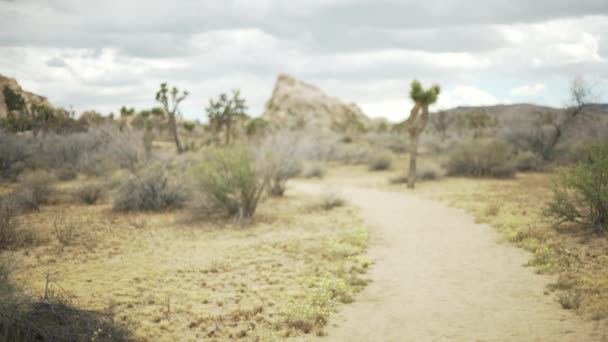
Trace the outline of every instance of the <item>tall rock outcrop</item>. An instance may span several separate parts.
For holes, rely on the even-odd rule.
[[[5,118],[8,114],[9,111],[6,102],[4,95],[4,91],[5,87],[8,87],[18,94],[22,96],[24,100],[26,107],[29,111],[33,103],[51,106],[50,102],[44,97],[26,91],[22,89],[22,88],[15,79],[0,75],[0,118]]]
[[[262,117],[276,127],[294,129],[301,129],[308,128],[334,131],[339,132],[352,132],[366,128],[370,125],[371,121],[354,103],[346,104],[334,97],[329,96],[317,87],[298,80],[288,75],[282,74],[277,79],[271,98],[267,101],[265,111]]]

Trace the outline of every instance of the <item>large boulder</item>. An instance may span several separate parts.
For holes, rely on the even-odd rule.
[[[371,121],[354,103],[346,104],[342,102],[337,98],[329,96],[317,87],[298,80],[288,75],[282,74],[277,79],[271,98],[267,101],[265,111],[262,117],[274,126],[278,128],[301,129],[312,129],[329,130],[337,132],[353,132],[367,129]]]

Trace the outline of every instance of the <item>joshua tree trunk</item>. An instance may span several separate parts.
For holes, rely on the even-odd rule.
[[[169,118],[168,122],[170,131],[173,136],[176,146],[178,154],[180,154],[184,151],[180,143],[177,131],[175,113],[168,113]]]
[[[408,188],[413,189],[415,185],[416,180],[417,158],[417,153],[419,136],[419,132],[410,132],[410,153],[409,170],[407,186]]]

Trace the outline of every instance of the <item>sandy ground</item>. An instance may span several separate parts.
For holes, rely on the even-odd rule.
[[[584,321],[573,313],[562,309],[553,296],[545,294],[545,287],[554,279],[534,274],[532,269],[523,267],[529,256],[526,252],[499,240],[499,234],[491,226],[475,223],[470,215],[439,202],[423,199],[411,194],[342,186],[337,191],[350,202],[361,209],[361,214],[375,229],[375,239],[369,252],[376,264],[369,273],[373,283],[360,293],[355,303],[344,307],[331,319],[327,335],[322,341],[607,341],[605,322]],[[323,191],[323,185],[297,181],[293,186],[303,191],[318,192]]]

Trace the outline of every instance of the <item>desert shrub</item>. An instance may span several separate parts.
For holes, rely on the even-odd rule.
[[[346,202],[342,197],[333,192],[326,192],[322,197],[318,204],[318,206],[320,209],[328,211],[338,207],[344,206]]]
[[[423,181],[430,180],[435,180],[439,179],[443,177],[445,172],[441,167],[441,166],[435,163],[424,163],[424,162],[417,166],[416,172],[416,176],[417,180]]]
[[[45,171],[39,170],[25,174],[20,177],[19,187],[14,192],[9,195],[13,204],[20,210],[37,210],[42,205],[47,203],[52,190],[52,184],[55,179],[52,175]]]
[[[0,341],[72,341],[76,342],[95,341],[116,341],[120,342],[127,341],[135,341],[126,327],[115,322],[112,313],[85,310],[74,307],[65,297],[47,291],[43,298],[38,300],[26,295],[10,282],[10,271],[2,272],[9,268],[4,261],[0,266],[0,317]]]
[[[528,151],[519,152],[516,157],[516,167],[518,171],[531,171],[536,170],[539,168],[541,160],[535,153]]]
[[[375,154],[369,158],[368,163],[368,167],[370,171],[376,171],[387,170],[391,168],[392,164],[392,158],[390,154],[385,152],[386,153],[379,153]]]
[[[61,181],[67,181],[75,179],[78,175],[77,171],[74,167],[70,166],[68,166],[61,168],[57,169],[54,173],[57,179]]]
[[[53,232],[55,237],[59,243],[66,246],[72,245],[76,237],[76,226],[74,222],[69,221],[64,218],[61,218],[54,221],[53,226]]]
[[[446,167],[449,175],[454,175],[476,177],[484,177],[505,178],[512,177],[515,172],[515,163],[513,151],[510,145],[500,140],[487,139],[481,140],[482,139],[468,142],[455,148],[449,156]]]
[[[265,139],[258,152],[258,159],[261,164],[264,174],[268,182],[268,191],[271,195],[278,196],[282,196],[286,188],[286,184],[287,180],[294,177],[300,173],[301,169],[301,161],[297,153],[297,144],[293,136],[287,132],[280,132]]]
[[[417,173],[416,178],[419,181],[423,181],[436,180],[442,178],[446,172],[441,168],[441,166],[435,163],[423,162],[417,166],[416,173]],[[404,175],[397,176],[390,179],[390,184],[407,184],[408,177],[405,173]]]
[[[372,156],[372,152],[368,146],[360,144],[354,143],[334,143],[330,145],[330,146],[325,157],[326,160],[332,161],[336,161],[349,164],[359,164],[368,162],[371,156]]]
[[[19,239],[18,224],[16,220],[16,211],[14,207],[10,205],[6,199],[2,199],[0,202],[0,250],[9,248],[15,244]]]
[[[205,161],[196,170],[196,177],[203,195],[213,204],[226,212],[229,216],[246,217],[253,216],[266,185],[263,174],[251,153],[243,147],[236,146],[210,150]]]
[[[301,173],[302,177],[309,178],[323,178],[325,175],[326,171],[323,165],[319,163],[306,163],[303,167]]]
[[[82,203],[92,205],[96,203],[103,197],[104,193],[104,189],[102,185],[98,183],[90,183],[82,186],[76,189],[73,194],[76,199]]]
[[[9,197],[0,199],[0,250],[12,249],[34,244],[35,242],[35,237],[33,231],[22,228],[18,221],[17,222],[18,209],[15,204],[11,202],[11,197]]]
[[[32,152],[31,140],[22,136],[6,132],[0,129],[0,177],[5,178],[13,178],[28,166],[28,162]]]
[[[588,158],[582,162],[562,169],[554,183],[553,192],[553,198],[546,210],[547,215],[554,218],[559,222],[568,222],[577,223],[584,227],[588,227],[595,231],[602,232],[608,232],[608,143],[592,145],[589,149]]]
[[[156,211],[166,209],[181,208],[188,198],[184,187],[169,180],[167,173],[164,169],[157,165],[153,165],[142,170],[137,174],[131,176],[123,183],[118,188],[115,195],[113,205],[113,210],[125,212],[132,211]]]
[[[377,148],[389,150],[394,153],[398,154],[402,154],[407,152],[408,146],[408,137],[404,134],[384,132],[382,133],[369,133],[364,137],[369,143],[372,146]]]

